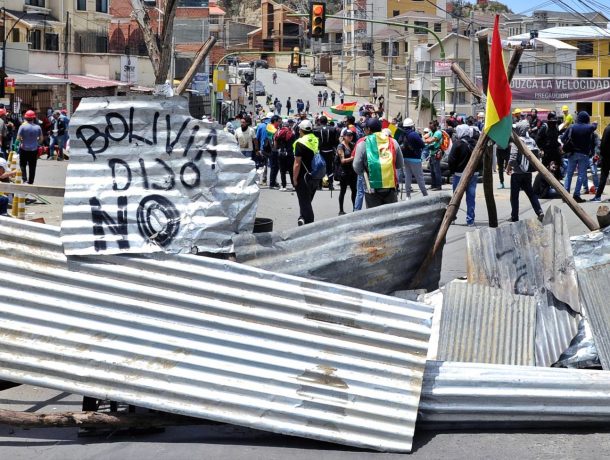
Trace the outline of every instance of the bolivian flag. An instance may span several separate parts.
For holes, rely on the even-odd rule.
[[[506,148],[512,131],[512,122],[510,109],[512,101],[512,94],[505,70],[499,31],[499,15],[496,15],[492,39],[486,107],[484,131],[500,148]]]
[[[397,181],[395,165],[396,157],[396,153],[394,143],[391,138],[380,132],[378,132],[365,137],[365,146],[367,158],[367,163],[370,185],[371,189],[378,189],[395,188]]]
[[[358,102],[347,102],[345,103],[333,106],[330,107],[330,111],[336,114],[341,115],[353,115],[354,110],[356,109],[357,103]]]

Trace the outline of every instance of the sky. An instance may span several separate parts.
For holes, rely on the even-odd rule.
[[[516,13],[530,14],[535,9],[565,11],[565,8],[558,1],[552,0],[547,1],[541,0],[505,0],[501,2],[505,4]],[[591,12],[591,9],[587,8],[589,6],[599,11],[596,7],[584,0],[582,3],[578,0],[563,0],[563,2],[581,12]],[[597,0],[597,3],[604,5],[609,9],[604,12],[608,17],[608,10],[610,10],[610,0]],[[586,6],[582,4],[586,2]]]

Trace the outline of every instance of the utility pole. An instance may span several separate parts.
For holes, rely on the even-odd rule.
[[[386,97],[384,110],[386,119],[389,119],[390,97],[390,86],[392,78],[393,57],[393,44],[392,37],[389,38],[388,61],[388,72],[386,90]]]
[[[469,36],[470,40],[470,74],[472,81],[476,81],[476,77],[475,72],[476,74],[475,51],[475,35],[472,21],[475,14],[471,11],[470,16],[470,32]],[[475,100],[471,93],[470,96],[472,103],[473,112],[475,112],[474,107]]]
[[[353,63],[352,68],[352,86],[353,90],[351,94],[356,95],[356,77],[355,79],[356,65],[355,30],[355,2],[352,2],[352,8],[351,13],[352,17],[351,26],[352,51],[352,59]]]
[[[409,116],[409,109],[410,111],[409,105],[410,83],[411,66],[412,60],[412,56],[410,52],[408,56],[408,61],[406,67],[405,90],[405,109],[404,107],[405,118]]]
[[[64,34],[64,68],[63,70],[64,78],[67,78],[69,74],[69,61],[70,27],[70,15],[69,11],[66,11],[66,18]]]
[[[456,0],[454,3],[454,16],[456,17],[457,21],[455,39],[454,62],[458,62],[459,44],[459,30],[460,19],[462,12],[462,5],[461,0]],[[453,111],[456,112],[457,100],[457,90],[458,80],[456,75],[454,73],[453,80]]]
[[[369,98],[371,95],[372,90],[371,86],[374,85],[374,56],[375,52],[374,49],[373,32],[373,28],[374,24],[370,23],[370,39],[369,62]],[[374,12],[373,5],[371,2],[371,14],[370,19],[374,19]]]

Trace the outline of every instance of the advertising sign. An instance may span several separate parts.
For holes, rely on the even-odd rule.
[[[443,61],[434,61],[434,77],[450,77],[454,74],[451,70],[452,61],[445,60]]]

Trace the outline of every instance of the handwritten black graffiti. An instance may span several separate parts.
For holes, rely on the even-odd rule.
[[[528,282],[529,277],[528,276],[527,265],[521,259],[515,248],[511,248],[501,252],[496,252],[495,256],[498,261],[502,261],[502,259],[510,259],[510,263],[515,267],[515,279],[513,285],[513,292],[516,294],[531,295]],[[501,263],[506,263],[505,261]]]
[[[150,146],[158,144],[159,120],[161,116],[160,112],[155,111],[150,122],[145,124],[150,127],[148,133],[134,132],[135,107],[130,107],[127,119],[120,112],[110,112],[105,115],[105,125],[102,129],[98,125],[84,124],[78,127],[75,136],[83,142],[89,154],[96,160],[98,155],[106,151],[110,146],[112,142],[120,142],[126,139],[130,143],[142,143]],[[185,118],[172,140],[173,132],[171,114],[165,114],[165,120],[166,142],[165,151],[168,155],[172,154],[175,147],[180,141],[191,119],[190,117]],[[215,129],[211,128],[203,147],[197,152],[196,156],[205,153],[208,149],[212,157],[212,169],[215,168],[217,138]],[[196,133],[200,130],[200,126],[196,125],[191,130],[184,153],[186,157],[194,142]]]
[[[139,232],[145,240],[156,244],[162,247],[168,246],[178,232],[180,227],[180,214],[172,202],[164,196],[158,195],[150,195],[141,200],[136,214],[137,218],[137,223]]]
[[[102,251],[106,250],[107,244],[103,238],[105,235],[104,226],[113,234],[119,237],[117,244],[120,249],[129,249],[127,211],[127,196],[119,196],[117,200],[117,216],[116,220],[103,210],[100,202],[97,198],[93,197],[89,199],[93,224],[93,234],[98,237],[103,237],[94,239],[94,247],[95,251]]]

